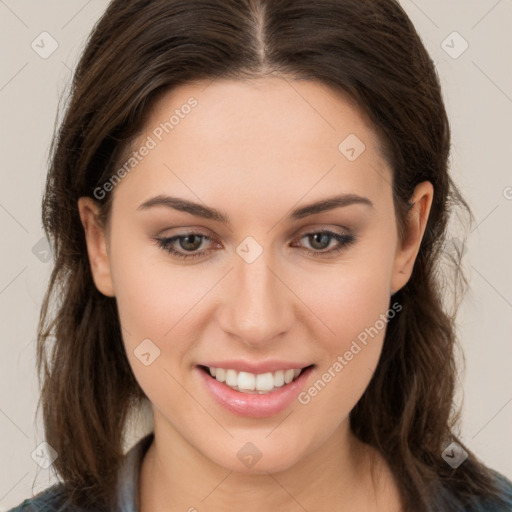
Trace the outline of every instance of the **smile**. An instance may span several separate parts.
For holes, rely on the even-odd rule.
[[[209,374],[219,382],[224,383],[232,389],[241,393],[258,394],[269,393],[297,379],[303,370],[303,368],[297,369],[278,370],[274,372],[269,372],[258,374],[242,371],[237,371],[234,369],[228,369],[211,367],[207,367]]]
[[[283,368],[283,364],[268,364],[252,368],[247,364],[232,364],[241,368],[235,369],[225,362],[222,367],[210,364],[206,365],[196,365],[194,374],[199,378],[199,383],[210,397],[219,405],[226,410],[235,415],[255,418],[262,418],[275,415],[290,407],[294,402],[299,394],[304,389],[314,370],[315,365],[311,365],[300,368]]]

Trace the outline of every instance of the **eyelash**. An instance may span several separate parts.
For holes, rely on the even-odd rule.
[[[172,255],[184,260],[194,258],[201,257],[209,253],[212,249],[205,250],[193,253],[183,253],[175,250],[173,246],[176,241],[180,240],[192,235],[198,236],[207,241],[212,241],[212,238],[200,233],[191,232],[166,238],[154,238],[159,247]],[[308,256],[319,257],[324,257],[324,255],[330,255],[339,253],[347,247],[354,243],[356,240],[355,236],[351,235],[342,234],[327,230],[320,230],[307,233],[301,236],[299,240],[306,237],[320,234],[327,235],[339,242],[339,245],[327,251],[313,251],[304,249]]]

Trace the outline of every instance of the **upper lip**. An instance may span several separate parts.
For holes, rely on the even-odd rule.
[[[255,374],[261,374],[280,370],[297,369],[302,369],[311,365],[298,362],[282,361],[273,360],[262,362],[254,362],[239,360],[225,360],[221,361],[213,361],[200,364],[203,366],[235,370],[239,372],[243,371]]]

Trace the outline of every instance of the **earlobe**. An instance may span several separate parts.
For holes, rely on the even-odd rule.
[[[85,236],[89,261],[94,282],[97,289],[104,295],[111,297],[115,296],[111,274],[110,265],[110,260],[107,247],[106,230],[99,221],[99,208],[97,203],[90,197],[81,197],[78,201],[78,208]]]
[[[411,202],[413,205],[407,214],[406,231],[404,238],[398,241],[394,264],[391,286],[391,293],[395,293],[404,286],[409,280],[412,274],[414,266],[425,231],[433,200],[434,190],[433,186],[429,181],[420,183],[416,187]]]

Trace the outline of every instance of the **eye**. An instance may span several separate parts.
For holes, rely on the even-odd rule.
[[[154,239],[157,243],[159,247],[176,257],[184,260],[189,259],[203,257],[210,253],[214,249],[206,249],[199,251],[204,241],[214,242],[212,238],[204,234],[195,232],[189,232],[171,237],[157,238]],[[318,257],[324,257],[339,253],[351,244],[355,242],[355,236],[336,232],[328,230],[322,230],[314,232],[306,233],[299,240],[307,238],[313,250],[313,251],[304,248],[307,255]],[[323,250],[330,246],[332,241],[336,241],[337,245],[328,250]]]
[[[211,251],[211,249],[195,252],[189,252],[192,251],[196,251],[201,247],[203,240],[212,241],[210,237],[201,233],[192,232],[165,238],[155,238],[155,240],[162,249],[179,258],[184,259],[194,258],[204,256]],[[182,250],[176,250],[176,241]]]
[[[308,242],[314,251],[307,250],[305,251],[308,255],[316,257],[323,257],[332,255],[340,252],[356,241],[355,236],[336,232],[328,230],[319,230],[321,231],[312,232],[304,234],[300,239],[307,238]],[[327,248],[333,240],[338,244],[328,250],[321,250]]]

